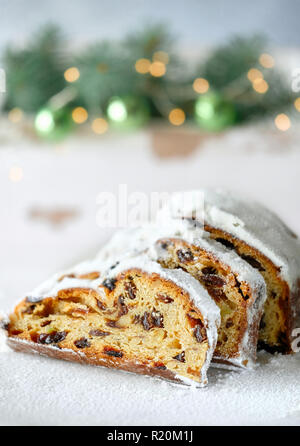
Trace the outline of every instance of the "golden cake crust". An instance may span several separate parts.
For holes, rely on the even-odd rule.
[[[35,343],[28,337],[21,338],[17,336],[10,336],[7,340],[7,345],[15,351],[26,353],[36,353],[40,355],[72,362],[78,362],[78,363],[117,369],[125,371],[159,378],[167,380],[171,382],[182,383],[182,381],[176,377],[174,373],[169,370],[164,370],[154,367],[150,364],[139,364],[135,361],[131,359],[123,360],[122,362],[118,361],[118,358],[108,358],[101,355],[94,349],[89,349],[89,352],[82,352],[73,350],[57,348]]]

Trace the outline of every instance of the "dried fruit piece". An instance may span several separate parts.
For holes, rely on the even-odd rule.
[[[141,323],[141,319],[140,315],[137,315],[137,313],[134,317],[133,322],[135,324],[139,323],[140,321]]]
[[[164,327],[163,320],[163,315],[159,312],[154,309],[153,310],[151,314],[152,321],[153,325],[157,327],[162,328]]]
[[[45,321],[40,324],[42,328],[43,327],[50,325],[52,321],[51,320],[47,320]]]
[[[136,298],[136,294],[137,290],[135,285],[133,281],[132,280],[128,282],[127,281],[124,287],[128,294],[128,297],[133,300],[134,299]]]
[[[241,257],[254,268],[259,270],[260,271],[265,271],[265,270],[262,266],[260,262],[251,256],[249,255],[241,254]]]
[[[117,325],[117,321],[113,320],[108,320],[106,323],[106,325],[112,328],[118,328]]]
[[[118,315],[120,316],[124,315],[128,313],[128,307],[125,305],[124,300],[125,302],[124,296],[120,295],[122,296],[119,296],[118,301],[119,312]]]
[[[163,302],[167,304],[174,302],[174,300],[170,297],[167,295],[162,294],[158,294],[156,298],[158,300]]]
[[[264,329],[266,326],[265,319],[264,321],[264,316],[263,316],[260,322],[260,326],[259,327],[260,329]]]
[[[36,304],[35,306],[34,304],[29,306],[24,310],[23,309],[23,314],[32,314],[36,306]]]
[[[229,249],[235,249],[235,245],[231,242],[230,241],[223,238],[216,238],[215,240],[223,245]]]
[[[55,332],[49,333],[51,334],[44,333],[40,334],[37,339],[37,342],[43,344],[50,344],[54,343],[56,344],[62,341],[66,338],[67,334],[65,331],[59,332],[53,331]]]
[[[208,267],[205,267],[201,270],[202,274],[207,275],[216,275],[217,273],[217,272],[216,268],[215,268],[211,266],[206,266]]]
[[[113,349],[114,348],[105,347],[103,351],[106,355],[115,357],[119,357],[119,358],[123,357],[123,353],[120,351]]]
[[[193,328],[197,325],[202,325],[203,327],[203,324],[201,320],[196,318],[195,318],[189,314],[187,314],[188,319],[191,327]]]
[[[157,369],[161,370],[165,370],[168,368],[161,362],[156,362],[155,364],[154,362],[154,367]]]
[[[103,286],[107,288],[111,291],[114,290],[117,280],[113,278],[109,279],[105,279],[102,283]]]
[[[92,336],[101,337],[107,336],[111,334],[110,332],[103,331],[99,329],[94,329],[90,330],[89,334]]]
[[[197,341],[197,342],[201,343],[203,341],[203,337],[201,332],[201,328],[200,325],[197,325],[194,330],[194,335]]]
[[[177,252],[176,253],[180,261],[184,263],[187,262],[191,261],[195,258],[194,257],[191,251],[191,250],[188,249],[184,251],[182,250],[177,250]]]
[[[220,302],[221,300],[228,301],[228,299],[226,295],[222,289],[220,288],[215,288],[211,286],[206,286],[207,290],[210,296],[213,297],[216,302]]]
[[[226,322],[226,325],[225,325],[227,329],[231,328],[234,324],[234,323],[232,319],[228,319]]]
[[[88,339],[83,337],[84,338],[81,338],[75,341],[74,344],[76,347],[81,349],[82,348],[90,347],[91,344],[90,343]]]
[[[185,351],[182,351],[181,353],[173,357],[173,359],[175,359],[176,360],[184,363],[185,361]]]
[[[207,286],[222,287],[226,284],[226,281],[224,279],[217,275],[213,274],[207,274],[200,277],[200,278]]]
[[[237,279],[236,277],[236,283],[238,290],[239,294],[243,297],[244,300],[248,300],[249,298],[249,296],[244,294],[244,293],[241,288],[241,284]]]
[[[149,331],[152,327],[153,329],[153,325],[151,316],[149,312],[145,312],[143,316],[142,317],[142,322],[143,328],[147,331]]]
[[[50,344],[51,342],[47,341],[50,339],[48,334],[47,333],[44,333],[40,334],[37,338],[37,342],[41,344]]]
[[[104,303],[97,299],[96,300],[97,305],[100,310],[105,311],[107,307],[106,306]]]
[[[58,343],[62,341],[66,338],[67,334],[65,331],[60,331],[62,332],[54,332],[50,335],[52,338],[53,343]]]

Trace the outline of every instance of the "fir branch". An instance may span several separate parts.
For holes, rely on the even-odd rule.
[[[7,91],[5,108],[10,109],[17,106],[27,112],[35,112],[47,102],[52,96],[60,91],[64,86],[64,80],[63,75],[66,64],[63,51],[64,43],[60,29],[52,25],[47,25],[36,34],[24,49],[8,47],[4,55],[3,60],[6,72],[7,86]]]

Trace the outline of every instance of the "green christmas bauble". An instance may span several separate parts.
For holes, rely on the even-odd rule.
[[[61,140],[67,136],[71,131],[74,125],[72,118],[71,111],[69,107],[63,107],[58,109],[54,109],[50,107],[45,107],[37,113],[34,124],[36,132],[39,136],[45,139],[52,141],[57,141]]]
[[[137,96],[132,96],[128,95],[126,96],[112,97],[107,105],[106,114],[111,127],[116,129],[125,130],[131,130],[136,129],[142,126],[149,120],[150,116],[150,108],[148,102],[144,98]]]
[[[212,92],[199,96],[195,103],[195,118],[199,125],[204,129],[210,131],[220,131],[234,124],[236,120],[236,112],[234,107],[231,103],[226,101],[222,96],[215,92]]]

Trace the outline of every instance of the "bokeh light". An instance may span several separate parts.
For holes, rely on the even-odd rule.
[[[153,62],[150,66],[150,74],[155,77],[162,77],[166,72],[166,67],[164,63],[157,61],[155,62]]]
[[[273,68],[275,64],[274,59],[270,54],[264,53],[259,57],[259,63],[265,68]]]
[[[88,113],[86,109],[82,107],[76,107],[72,112],[72,118],[75,123],[80,124],[84,123],[88,118]]]
[[[290,119],[286,114],[282,113],[276,116],[275,121],[274,121],[277,128],[282,131],[286,131],[291,127],[291,123]]]
[[[52,131],[54,128],[55,124],[54,120],[53,115],[49,110],[41,110],[37,115],[35,119],[35,126],[38,132],[44,133],[48,133]]]
[[[10,110],[8,114],[8,118],[11,122],[16,123],[20,122],[22,120],[23,116],[23,111],[19,108],[14,108]]]
[[[145,58],[141,58],[136,61],[135,66],[136,71],[141,74],[145,74],[149,72],[151,64],[150,60],[149,60]]]
[[[108,125],[107,121],[103,118],[97,118],[93,120],[92,124],[92,128],[94,132],[98,134],[102,134],[106,132],[108,129]]]
[[[269,86],[267,82],[263,79],[256,79],[253,83],[253,89],[258,93],[263,94],[267,92],[269,88]]]
[[[255,82],[256,80],[263,79],[263,75],[261,71],[255,68],[252,68],[248,71],[247,75],[248,79],[252,82]]]
[[[169,114],[169,119],[170,123],[176,126],[179,126],[183,124],[185,120],[185,114],[183,110],[179,108],[176,108],[172,110],[171,111]]]
[[[97,71],[103,74],[107,73],[109,68],[108,64],[103,62],[97,65]]]
[[[194,80],[193,85],[193,89],[198,93],[202,94],[206,93],[209,89],[209,83],[206,79],[202,78],[198,78]]]
[[[108,116],[112,121],[121,122],[125,121],[127,117],[127,110],[125,105],[123,101],[117,98],[113,100],[112,100],[109,105],[107,109],[107,114]]]
[[[64,77],[66,81],[71,83],[74,82],[78,80],[80,76],[80,72],[79,72],[78,68],[74,67],[69,67],[64,73]]]
[[[300,97],[296,98],[294,102],[294,107],[295,105],[296,110],[300,112]]]

